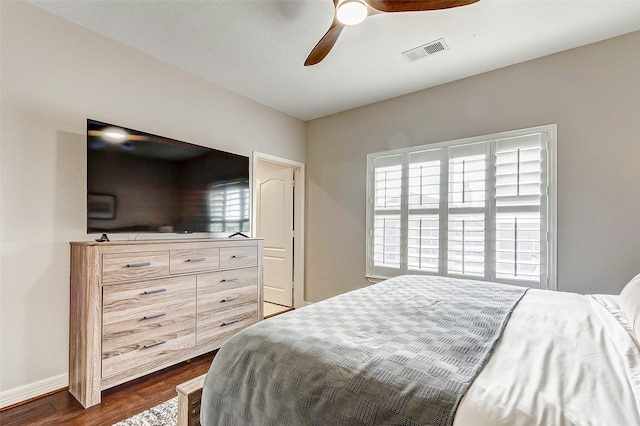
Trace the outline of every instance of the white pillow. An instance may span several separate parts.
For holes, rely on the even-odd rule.
[[[627,283],[620,294],[620,306],[628,321],[632,327],[636,336],[640,341],[640,274],[638,274]]]

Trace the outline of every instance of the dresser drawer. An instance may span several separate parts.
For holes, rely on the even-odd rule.
[[[170,257],[170,273],[173,274],[199,272],[219,269],[219,260],[220,248],[203,248],[201,249],[189,249],[171,250]]]
[[[253,266],[257,265],[257,246],[240,246],[238,247],[230,247],[220,248],[220,268],[223,269]]]
[[[195,347],[195,319],[170,324],[111,340],[103,337],[102,354],[102,379],[107,379],[114,376],[125,374],[129,376],[134,376],[155,370],[161,365],[174,358],[178,360],[183,357],[185,352]]]
[[[146,252],[115,254],[104,254],[102,257],[102,280],[103,284],[117,282],[169,276],[169,251],[157,251],[155,252]]]
[[[103,287],[103,340],[111,341],[138,333],[175,323],[195,319],[196,309],[196,276],[185,276],[124,284],[116,284]]]
[[[197,345],[208,345],[215,348],[219,348],[225,341],[238,332],[251,325],[257,323],[257,307],[255,301],[253,304],[239,305],[223,311],[211,311],[198,313],[197,338]]]
[[[236,332],[252,324],[257,322],[257,305],[258,301],[257,286],[257,267],[231,270],[199,275],[197,287],[197,344],[207,344],[224,341]]]
[[[226,311],[237,307],[251,305],[254,310],[257,302],[256,268],[245,269],[211,274],[205,274],[198,277],[197,296],[197,309],[198,315],[207,314],[214,311],[222,313]]]

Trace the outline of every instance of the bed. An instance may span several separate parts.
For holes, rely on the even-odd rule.
[[[480,426],[488,425],[640,425],[640,313],[640,274],[626,286],[620,296],[584,295],[523,288],[494,283],[438,277],[400,276],[263,321],[237,334],[220,349],[203,383],[200,419],[203,425],[345,425],[376,424]]]

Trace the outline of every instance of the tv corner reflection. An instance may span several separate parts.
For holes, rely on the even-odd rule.
[[[250,223],[249,162],[248,157],[172,139],[115,125],[87,119],[87,233],[184,233],[201,232],[227,234],[238,232],[249,232]]]

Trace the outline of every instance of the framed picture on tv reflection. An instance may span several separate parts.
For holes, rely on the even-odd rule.
[[[88,194],[87,203],[87,211],[88,219],[95,219],[110,220],[115,219],[116,207],[116,198],[114,195],[106,194]]]

